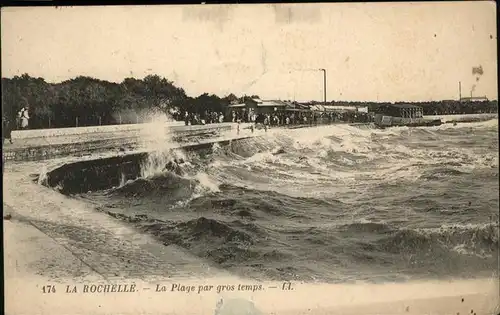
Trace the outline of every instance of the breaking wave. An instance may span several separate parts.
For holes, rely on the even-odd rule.
[[[492,273],[498,264],[498,123],[490,121],[465,125],[422,128],[396,128],[381,130],[340,125],[292,130],[272,129],[256,137],[237,141],[228,146],[214,144],[209,154],[203,156],[181,152],[174,153],[187,161],[181,167],[181,174],[162,170],[162,163],[174,157],[164,152],[159,162],[144,164],[141,178],[104,191],[90,192],[80,196],[98,204],[98,209],[136,226],[138,230],[153,235],[167,246],[176,245],[237,273],[258,278],[342,281],[351,279],[378,280],[393,280],[424,277],[473,276]]]

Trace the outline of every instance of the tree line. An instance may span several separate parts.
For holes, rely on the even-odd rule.
[[[175,86],[173,82],[155,75],[148,75],[144,79],[126,78],[120,83],[114,83],[89,77],[81,76],[58,83],[48,83],[42,78],[35,78],[24,74],[10,78],[2,78],[2,115],[11,121],[15,120],[17,112],[24,107],[29,106],[30,118],[30,128],[50,128],[82,126],[107,125],[114,124],[143,122],[151,112],[171,112],[174,108],[178,113],[189,112],[199,113],[206,111],[224,112],[228,105],[234,102],[243,101],[232,94],[222,98],[212,94],[204,93],[195,98],[187,96],[183,89]]]
[[[23,107],[30,106],[30,128],[51,128],[104,125],[143,122],[151,111],[157,111],[177,113],[176,118],[181,119],[184,112],[203,114],[207,111],[226,113],[227,105],[244,102],[246,97],[259,97],[255,95],[238,97],[232,93],[224,97],[206,93],[193,97],[187,96],[185,90],[175,86],[173,82],[156,75],[149,75],[142,79],[126,78],[120,83],[115,83],[90,77],[81,76],[58,83],[50,83],[41,78],[32,77],[27,74],[10,78],[2,78],[2,116],[11,121],[15,120],[17,112]],[[496,101],[491,101],[468,103],[453,101],[419,103],[415,104],[423,107],[425,115],[440,114],[454,114],[488,112],[497,112],[498,106]],[[386,103],[362,102],[333,102],[329,104],[349,106],[368,106],[371,111]],[[322,104],[322,102],[311,102],[311,104]]]

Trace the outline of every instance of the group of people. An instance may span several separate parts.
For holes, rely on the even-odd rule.
[[[6,138],[11,143],[13,143],[12,138],[12,130],[24,130],[29,128],[29,118],[30,120],[29,111],[29,107],[27,106],[20,109],[17,113],[15,122],[11,121],[6,115],[3,115],[2,120],[2,139],[4,144]]]
[[[183,119],[185,123],[186,127],[188,125],[202,125],[216,123],[220,123],[224,122],[225,117],[222,112],[213,112],[205,111],[203,114],[195,113],[184,112],[184,116]]]
[[[307,124],[325,124],[338,122],[357,123],[367,123],[373,121],[373,117],[368,113],[354,111],[336,112],[323,112],[301,111],[289,112],[291,111],[278,111],[267,113],[259,113],[237,110],[230,111],[226,117],[222,112],[208,111],[201,113],[187,112],[177,113],[176,119],[185,121],[185,125],[201,125],[226,122],[238,122],[262,124],[268,126],[275,126]]]
[[[253,122],[262,124],[266,126],[275,126],[298,125],[310,124],[311,125],[343,122],[352,123],[367,123],[373,121],[373,118],[370,114],[361,112],[343,112],[345,113],[337,112],[324,113],[302,112],[276,112],[278,113],[260,114],[251,117],[250,121],[246,120],[242,120],[245,122]]]

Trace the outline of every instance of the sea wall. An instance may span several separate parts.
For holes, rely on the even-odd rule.
[[[85,134],[92,133],[107,133],[126,132],[138,130],[139,126],[136,124],[128,124],[124,125],[115,125],[101,126],[83,127],[61,128],[42,129],[24,130],[18,130],[12,131],[12,139],[15,140],[37,138],[64,136]]]
[[[27,161],[51,159],[66,156],[82,156],[110,151],[125,150],[138,150],[143,143],[141,136],[142,131],[149,124],[134,124],[132,125],[122,125],[91,127],[49,129],[14,131],[12,135],[14,141],[14,145],[6,143],[3,148],[3,158],[8,161]],[[205,125],[185,126],[175,122],[164,124],[165,134],[171,134],[171,138],[176,142],[197,142],[217,137],[222,133],[236,129],[237,123],[225,123]],[[460,122],[473,122],[498,119],[498,114],[447,115],[425,116],[427,120],[441,119],[443,123]],[[241,129],[248,128],[250,124],[240,124]],[[290,128],[309,127],[309,125],[297,125]]]
[[[148,128],[149,123],[145,123],[141,124],[111,125],[103,126],[81,127],[44,129],[24,130],[18,130],[12,131],[12,139],[15,140],[39,138],[60,137],[69,136],[86,135],[90,134],[98,136],[111,137],[118,134],[122,134],[135,135],[141,132],[144,128]],[[234,123],[225,123],[206,125],[201,125],[185,126],[183,122],[169,122],[164,124],[165,130],[168,132],[181,132],[184,130],[195,131],[210,128],[225,128],[228,126],[234,125]]]
[[[96,191],[118,186],[125,181],[139,178],[141,174],[141,168],[147,161],[150,152],[145,151],[131,153],[119,154],[112,156],[86,159],[78,161],[65,163],[48,169],[46,173],[39,175],[39,182],[48,187],[57,187],[60,192],[67,195],[92,191]],[[201,155],[209,153],[212,149],[214,144],[218,143],[220,147],[230,147],[240,141],[251,137],[248,136],[244,137],[230,137],[222,140],[206,141],[202,143],[182,145],[177,146],[185,151],[195,151]]]
[[[128,125],[93,127],[17,131],[17,138],[13,136],[14,144],[5,143],[3,147],[3,156],[6,161],[27,161],[42,160],[68,156],[81,156],[119,150],[138,150],[143,144],[142,131],[149,126],[145,125]],[[170,134],[173,141],[178,142],[194,142],[216,137],[225,132],[229,132],[237,127],[232,123],[217,124],[189,126],[180,125],[165,125],[165,134]]]
[[[63,143],[59,143],[53,145],[49,144],[21,147],[4,147],[3,154],[3,158],[7,161],[34,161],[45,160],[69,156],[83,156],[90,155],[94,153],[98,153],[110,151],[116,151],[120,148],[122,148],[130,150],[139,145],[139,142],[129,139],[120,138],[118,139],[111,139],[90,141]]]

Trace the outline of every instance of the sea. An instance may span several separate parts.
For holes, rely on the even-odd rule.
[[[499,259],[499,208],[498,119],[484,122],[447,124],[436,127],[375,129],[370,127],[341,124],[299,129],[271,129],[251,138],[235,141],[229,146],[214,145],[203,153],[158,150],[151,158],[164,160],[176,156],[184,160],[181,174],[165,171],[148,162],[143,165],[143,176],[106,190],[85,193],[77,196],[94,204],[95,208],[131,225],[140,233],[150,234],[166,246],[178,246],[218,267],[240,276],[254,279],[338,283],[361,281],[376,282],[459,278],[498,277]]]

